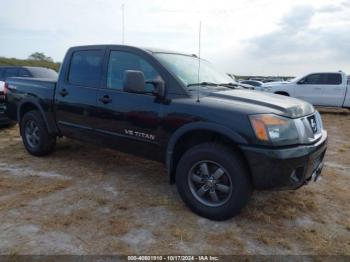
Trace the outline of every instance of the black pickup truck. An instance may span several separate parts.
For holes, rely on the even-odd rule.
[[[17,77],[36,78],[57,79],[57,74],[54,70],[46,68],[40,67],[17,66],[0,66],[0,127],[4,126],[9,125],[13,122],[5,115],[6,106],[4,102],[4,82],[7,78],[12,77]]]
[[[184,202],[197,214],[215,220],[227,219],[238,214],[246,204],[253,189],[295,189],[318,177],[322,170],[327,141],[327,132],[323,129],[321,117],[312,105],[297,99],[250,90],[243,89],[224,73],[219,72],[207,61],[201,59],[198,73],[199,60],[196,56],[161,50],[115,45],[97,45],[70,48],[65,56],[57,82],[38,79],[10,78],[5,85],[8,115],[19,124],[24,145],[28,152],[36,156],[46,155],[53,151],[57,137],[65,136],[101,145],[162,162],[166,165],[169,182],[175,183]]]

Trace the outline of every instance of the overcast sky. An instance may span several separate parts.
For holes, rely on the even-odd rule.
[[[112,0],[1,0],[0,25],[0,56],[23,58],[36,51],[43,52],[61,62],[67,48],[73,45],[122,43],[122,18],[121,4],[125,3],[125,43],[129,45],[164,48],[189,53],[198,53],[198,33],[199,21],[202,20],[202,57],[208,59],[225,71],[237,74],[272,75],[298,75],[309,71],[342,70],[350,74],[350,0],[208,0],[130,0],[126,1]]]

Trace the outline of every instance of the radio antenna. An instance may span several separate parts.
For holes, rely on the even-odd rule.
[[[122,11],[122,42],[123,46],[125,42],[125,16],[124,11],[125,13],[125,7],[124,2],[121,7]]]
[[[200,102],[199,97],[200,96],[199,93],[200,74],[201,57],[201,21],[199,22],[199,26],[198,43],[198,70],[197,74],[198,72],[197,79],[198,79],[197,84],[198,82],[197,89],[197,102]]]

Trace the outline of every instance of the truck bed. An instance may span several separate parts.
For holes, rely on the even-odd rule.
[[[7,115],[13,120],[18,121],[19,116],[21,112],[17,112],[17,108],[20,108],[19,105],[26,102],[31,100],[36,103],[39,103],[43,109],[45,114],[49,114],[53,112],[53,104],[54,94],[57,82],[58,81],[50,79],[28,78],[21,78],[17,77],[15,78],[10,78],[6,81],[9,90],[7,94]]]

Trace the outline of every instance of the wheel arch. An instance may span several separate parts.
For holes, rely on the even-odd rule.
[[[178,129],[171,137],[168,143],[166,151],[166,157],[165,162],[166,168],[170,183],[175,183],[175,173],[177,164],[181,157],[183,153],[191,147],[200,143],[209,142],[219,142],[231,145],[233,150],[239,151],[241,153],[238,144],[247,144],[247,140],[240,135],[236,132],[224,126],[217,124],[211,123],[197,122],[195,123],[188,124]],[[246,163],[249,164],[244,157],[244,154],[240,154]],[[183,148],[183,143],[185,145]]]
[[[288,92],[284,91],[277,91],[273,93],[276,94],[287,96],[291,96],[290,95]]]
[[[46,126],[49,133],[56,133],[57,129],[56,131],[50,124],[48,118],[45,116],[47,115],[42,107],[38,102],[33,99],[27,99],[23,100],[19,103],[17,113],[17,120],[19,124],[25,113],[26,113],[33,110],[39,111],[44,120]]]

